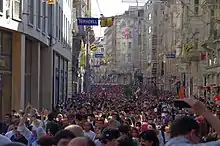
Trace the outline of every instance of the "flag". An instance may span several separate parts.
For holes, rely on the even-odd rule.
[[[80,59],[79,58],[80,63],[80,67],[83,67],[84,68],[86,64],[86,58],[85,49],[85,45],[82,39],[81,42],[81,49],[79,57]]]
[[[55,4],[57,2],[54,0],[48,0],[48,4]]]
[[[96,44],[91,44],[90,47],[91,51],[95,52],[97,49],[97,48]]]
[[[182,87],[180,87],[179,92],[178,94],[180,99],[184,99],[184,88]]]
[[[189,44],[187,44],[183,46],[182,51],[182,57],[186,57],[189,52],[192,52],[193,48],[193,44],[191,43]]]
[[[207,58],[207,53],[206,52],[202,52],[200,55],[201,60],[206,60]]]
[[[109,57],[108,53],[107,55],[106,53],[104,56],[104,61],[107,62]]]
[[[188,44],[186,48],[186,51],[187,53],[192,51],[193,49],[193,44]]]
[[[182,49],[182,57],[185,57],[186,55],[186,51],[185,47],[187,46],[184,45]]]

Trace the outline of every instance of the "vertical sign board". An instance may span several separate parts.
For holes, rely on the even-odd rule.
[[[97,18],[77,18],[77,25],[93,26],[98,26],[99,25],[98,21],[100,20]]]

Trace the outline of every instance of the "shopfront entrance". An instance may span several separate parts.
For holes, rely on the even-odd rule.
[[[0,30],[0,108],[0,117],[4,116],[1,114],[6,113],[10,113],[10,112],[12,108],[11,102],[12,104],[12,34],[13,33],[2,30]]]

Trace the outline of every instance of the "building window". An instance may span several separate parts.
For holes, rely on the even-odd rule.
[[[214,17],[215,15],[215,10],[213,9],[209,10],[211,11],[211,16]]]
[[[3,11],[3,0],[1,0],[0,3],[0,13],[4,12]]]
[[[61,7],[59,7],[59,40],[61,40],[61,30],[62,26],[61,28],[62,22],[62,21],[61,17],[62,19],[61,14]]]
[[[60,85],[60,70],[59,72],[60,64],[60,60],[59,56],[55,54],[55,101],[56,103],[54,104],[58,105],[59,103],[60,98],[59,97],[59,93],[60,89],[59,91]]]
[[[64,34],[63,38],[64,37],[63,41],[65,45],[66,39],[66,18],[64,14],[63,19],[64,19],[64,23],[63,26],[64,24],[63,31],[63,36]]]
[[[64,36],[63,32],[64,32],[63,24],[64,20],[63,15],[63,11],[61,9],[61,21],[60,19],[61,25],[61,42],[65,41],[64,40]]]
[[[196,15],[200,14],[199,13],[199,0],[194,0],[194,10]]]
[[[66,17],[66,32],[65,30],[66,36],[65,34],[66,38],[66,44],[68,44],[68,21]]]
[[[47,21],[46,16],[46,9],[47,3],[45,2],[43,3],[42,4],[42,17],[43,17],[42,21],[43,19],[42,24],[42,32],[44,32],[45,34],[46,30],[46,19]]]
[[[47,11],[48,9],[48,14],[47,12],[48,16],[48,24],[47,28],[49,36],[52,34],[52,29],[53,31],[52,26],[52,15],[53,17],[52,12],[52,5],[49,5]],[[51,35],[51,37],[52,37],[52,36]]]
[[[151,33],[152,32],[152,28],[151,25],[148,29],[148,33]]]
[[[41,1],[37,1],[37,28],[40,29],[41,29]]]
[[[22,1],[20,0],[14,0],[13,3],[13,14],[12,12],[13,16],[13,19],[21,19],[21,15],[22,11],[21,12],[22,5]]]
[[[132,45],[132,43],[130,41],[128,44],[128,48],[131,49]]]
[[[28,1],[29,3],[29,10],[28,23],[33,25],[34,23],[34,0],[30,0]]]
[[[25,41],[25,51],[26,49],[25,54],[25,102],[26,104],[31,102],[31,93],[30,86],[31,88],[31,83],[32,63],[31,64],[32,60],[32,49],[28,49],[31,48],[32,48],[32,41],[27,39]]]
[[[64,61],[64,99],[66,100],[67,99],[68,91],[68,62],[66,61]]]
[[[12,67],[11,61],[12,57],[11,59],[12,51],[12,37],[11,33],[7,33],[7,32],[0,31],[0,70],[4,70],[11,71]]]
[[[59,96],[60,94],[60,101],[64,101],[64,62],[62,58],[60,60],[60,91],[59,89],[60,93]]]
[[[56,13],[55,11],[56,15],[56,38],[59,38],[59,18],[60,20],[59,15],[59,6],[57,2],[56,3]]]
[[[151,20],[152,18],[152,14],[150,12],[148,15],[148,20]]]

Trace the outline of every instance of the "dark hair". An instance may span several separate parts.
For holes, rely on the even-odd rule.
[[[130,129],[131,128],[127,125],[121,125],[119,128],[119,130],[122,134],[129,135]]]
[[[87,141],[87,146],[96,146],[96,145],[90,138],[86,137],[85,138]]]
[[[37,144],[43,146],[52,146],[54,144],[53,137],[51,136],[46,136],[48,135],[40,137],[37,141]]]
[[[197,131],[195,132],[199,132],[199,124],[193,119],[189,117],[185,117],[187,116],[183,117],[174,121],[175,122],[171,125],[171,129],[170,132],[171,138],[179,136],[181,136],[185,135],[189,132],[194,129],[195,130]]]
[[[57,132],[55,136],[54,137],[55,144],[57,144],[60,140],[64,138],[68,138],[72,139],[76,137],[71,131],[67,130],[62,130],[58,132]]]
[[[140,134],[140,138],[143,138],[141,139],[146,140],[150,142],[153,142],[153,145],[151,146],[159,146],[159,140],[155,131],[153,130],[148,130],[146,131],[145,131]]]
[[[124,136],[120,136],[120,137],[116,139],[115,144],[115,146],[133,146],[133,142],[132,138],[126,135],[122,135]]]
[[[78,114],[76,114],[76,119],[80,121],[82,121],[83,118],[82,115]]]
[[[51,113],[49,113],[47,118],[48,118],[49,121],[53,121],[54,119],[54,115],[51,111]]]

